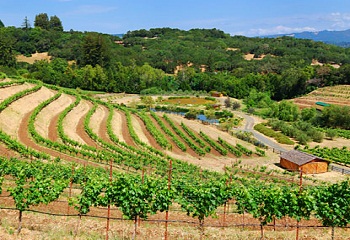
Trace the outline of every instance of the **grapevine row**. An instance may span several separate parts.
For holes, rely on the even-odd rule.
[[[227,155],[228,151],[217,143],[204,133],[205,132],[200,131],[200,136],[204,138],[203,139],[207,142],[215,149],[223,155]]]
[[[207,147],[204,141],[196,136],[190,128],[186,126],[183,122],[181,122],[181,126],[184,130],[194,141],[198,143],[200,147],[205,148],[203,147],[207,148]],[[210,149],[209,147],[209,151],[206,152],[210,152]]]
[[[242,156],[242,152],[238,149],[233,146],[224,140],[222,138],[218,137],[218,141],[221,145],[227,149],[237,157],[241,157]]]
[[[155,139],[156,141],[162,148],[171,150],[172,146],[167,140],[164,136],[155,126],[150,118],[144,113],[139,113],[138,115],[144,123],[147,129],[150,133]]]
[[[168,116],[164,114],[163,117],[169,124],[172,128],[188,145],[192,149],[199,155],[202,156],[204,156],[206,153],[203,149],[199,147],[195,144],[180,130]],[[209,150],[210,152],[210,147]],[[207,148],[206,150],[208,150]]]

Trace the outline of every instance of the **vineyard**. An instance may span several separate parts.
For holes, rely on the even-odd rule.
[[[12,221],[8,229],[2,224],[7,234],[24,234],[29,227],[25,217],[29,210],[66,217],[75,217],[75,225],[70,229],[71,239],[84,234],[84,218],[98,218],[98,239],[110,236],[115,240],[123,237],[149,239],[144,227],[163,229],[155,238],[184,239],[232,239],[233,233],[243,239],[249,234],[255,234],[255,238],[269,234],[273,228],[282,233],[293,231],[307,233],[311,218],[311,225],[321,227],[346,227],[350,220],[350,192],[349,181],[328,185],[315,186],[314,181],[306,181],[302,190],[298,186],[298,175],[291,173],[266,172],[264,168],[254,170],[242,168],[239,162],[255,158],[261,161],[270,153],[218,130],[214,127],[192,122],[170,114],[160,114],[131,108],[98,100],[77,90],[65,89],[35,81],[12,80],[0,82],[0,205],[5,217],[1,219],[2,223]],[[122,233],[114,228],[116,221],[125,221],[132,227]],[[345,236],[347,228],[336,230],[335,235]],[[245,227],[247,232],[232,230],[239,226]],[[217,235],[220,228],[225,228],[225,235]],[[3,211],[17,212],[15,217]],[[192,230],[182,230],[184,225]],[[14,226],[13,218],[19,220]]]
[[[293,100],[295,104],[296,104],[301,108],[312,107],[316,107],[316,102],[322,102],[343,106],[350,106],[350,86],[348,85],[340,85],[336,86],[319,88],[318,89],[313,91],[305,96],[297,98]]]

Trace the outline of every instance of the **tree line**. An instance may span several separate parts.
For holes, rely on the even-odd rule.
[[[251,38],[240,36],[231,36],[218,29],[192,29],[188,31],[168,28],[143,29],[128,32],[122,37],[93,32],[63,31],[62,21],[56,15],[49,18],[46,12],[36,15],[33,29],[26,16],[22,27],[7,27],[0,23],[0,70],[8,75],[20,75],[27,78],[36,78],[45,82],[67,87],[116,92],[138,93],[143,90],[151,88],[167,91],[187,90],[208,91],[215,90],[225,92],[231,97],[242,98],[247,97],[252,89],[268,93],[272,99],[279,100],[303,94],[319,86],[349,83],[350,69],[349,49],[326,44],[309,40],[295,39],[291,37],[269,38]],[[48,52],[54,60],[50,62],[40,61],[32,65],[16,61],[16,55],[21,54],[28,56],[36,52]],[[256,57],[264,57],[260,60],[245,60],[244,55],[250,53]],[[312,61],[316,59],[324,65],[311,66]],[[340,68],[331,67],[333,63],[339,64]]]

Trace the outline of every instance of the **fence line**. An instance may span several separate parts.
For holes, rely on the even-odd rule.
[[[332,171],[341,172],[343,174],[345,174],[350,175],[350,170],[349,170],[339,167],[332,165],[330,167]]]
[[[30,212],[44,215],[60,217],[75,217],[79,218],[82,217],[102,219],[107,219],[107,217],[94,215],[67,214],[53,213],[36,210],[29,209],[22,212]],[[262,226],[258,223],[244,223],[216,224],[218,225],[212,224],[204,224],[205,227],[221,228],[252,227],[258,227]],[[319,225],[305,225],[307,224],[301,225],[299,222],[299,225],[295,224],[277,224],[269,223],[263,227],[269,227],[288,228],[292,229],[297,227],[302,228],[332,228],[327,226]],[[143,222],[158,223],[166,223],[164,222],[173,223],[181,223],[185,224],[198,225],[198,221],[178,220],[151,219],[142,219]],[[135,220],[129,220],[122,217],[109,217],[110,220],[123,221],[130,221],[131,224]],[[5,207],[0,207],[1,210],[19,211],[15,208]],[[336,227],[343,229],[350,229],[350,226],[345,226],[343,227]]]

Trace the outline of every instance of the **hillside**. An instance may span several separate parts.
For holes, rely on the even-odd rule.
[[[293,37],[299,39],[308,39],[316,41],[319,41],[343,47],[349,47],[350,45],[350,29],[342,31],[329,31],[327,30],[315,32],[304,31],[306,32],[297,33],[283,34],[266,36],[266,37],[277,38],[275,37],[288,36]]]
[[[9,27],[2,27],[0,32],[3,37],[0,41],[0,45],[7,46],[2,49],[4,58],[0,60],[0,71],[10,76],[38,79],[46,83],[72,88],[78,88],[97,91],[134,93],[186,91],[202,91],[209,92],[213,90],[224,92],[230,96],[241,99],[248,96],[253,89],[268,92],[275,101],[306,94],[312,88],[309,83],[309,79],[321,79],[323,85],[346,84],[350,60],[349,50],[324,43],[289,37],[273,38],[251,38],[240,36],[231,36],[218,29],[197,29],[185,30],[166,28],[144,29],[126,32],[122,37],[90,32],[65,32],[51,29],[33,28],[25,29]],[[38,55],[48,53],[44,60],[34,62],[24,58],[34,54]],[[16,60],[17,55],[23,55],[20,59]],[[51,61],[44,61],[49,57]],[[316,66],[314,62],[321,63]]]

